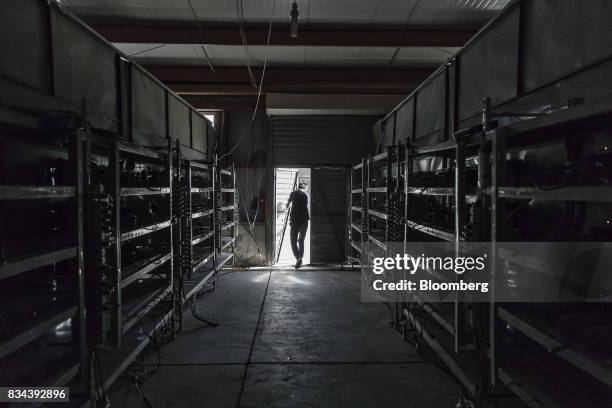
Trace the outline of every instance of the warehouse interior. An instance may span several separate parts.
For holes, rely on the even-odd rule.
[[[612,71],[612,3],[604,0],[82,0],[2,0],[0,12],[0,404],[8,406],[113,407],[314,407],[540,408],[612,408],[612,250]],[[455,256],[484,246],[492,259],[486,278],[492,288],[481,298],[452,288],[445,296],[409,290],[387,297],[377,294],[375,262],[443,246]],[[449,287],[463,277],[424,266],[416,272]],[[298,200],[288,200],[295,190],[305,192],[309,221],[297,221]],[[303,256],[295,252],[294,232],[305,225]]]

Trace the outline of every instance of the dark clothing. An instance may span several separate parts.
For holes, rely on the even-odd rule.
[[[306,235],[308,227],[308,220],[306,220],[301,223],[292,222],[290,228],[290,236],[291,246],[294,256],[297,260],[302,259],[304,254],[304,242]]]
[[[309,215],[308,206],[308,194],[302,190],[299,189],[292,192],[289,197],[288,204],[292,203],[290,217],[291,224],[297,224],[299,225],[306,222],[310,219]]]
[[[299,189],[292,192],[289,197],[288,204],[291,204],[290,221],[290,238],[292,250],[295,257],[298,260],[303,258],[304,250],[304,241],[307,233],[309,217],[308,204],[308,195],[304,190]]]

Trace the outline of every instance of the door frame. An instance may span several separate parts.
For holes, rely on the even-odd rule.
[[[277,181],[276,179],[277,169],[307,169],[310,171],[311,179],[310,184],[312,184],[312,169],[318,166],[294,165],[271,165],[272,175],[272,183],[271,190],[272,194],[270,199],[271,213],[270,217],[271,223],[270,233],[268,234],[271,244],[271,253],[270,264],[275,266],[276,262],[277,247],[276,236],[276,187]],[[308,240],[309,239],[308,247],[311,248],[311,224],[309,226]],[[311,195],[309,191],[309,210],[310,208]]]

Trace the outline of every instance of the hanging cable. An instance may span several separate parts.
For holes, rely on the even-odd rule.
[[[200,32],[203,33],[204,31],[202,27],[201,23],[193,6],[191,2],[191,0],[187,0],[187,1],[189,5],[193,16]],[[209,55],[208,54],[204,46],[205,45],[200,45],[200,47],[208,64],[210,68],[213,73],[217,73],[216,72],[213,65]]]
[[[266,51],[266,56],[264,62],[260,83],[259,84],[257,97],[255,106],[251,120],[250,127],[255,121],[256,115],[258,110],[266,70],[267,66],[267,57],[268,53]],[[217,160],[220,160],[234,152],[240,144],[250,129],[246,128],[234,146],[226,153],[220,156]],[[274,12],[275,4],[275,0],[273,0],[272,9],[272,14],[269,25],[268,29],[267,40],[267,51],[269,49],[272,27]]]
[[[251,58],[245,31],[244,28],[244,15],[243,4],[242,0],[236,0],[237,21],[242,44],[245,57],[247,70],[253,87],[257,87],[256,79],[251,68]]]
[[[263,256],[261,250],[257,241],[254,229],[255,221],[257,217],[259,209],[259,197],[258,197],[256,209],[252,224],[249,216],[248,211],[245,211],[247,217],[247,221],[249,228],[249,234],[253,239],[257,248],[258,254],[261,260],[263,260]],[[244,199],[242,199],[243,207],[246,209],[247,208],[245,204]],[[261,172],[260,170],[259,179],[259,184],[261,181]],[[238,188],[240,189],[239,183],[237,178]]]
[[[127,57],[131,57],[149,52],[154,50],[157,49],[167,46],[167,44],[161,44],[147,49],[130,54],[127,55]]]
[[[407,26],[409,21],[414,13],[420,2],[420,0],[416,0],[414,4],[404,22],[404,23],[400,29],[399,34],[401,35]],[[387,68],[387,70],[391,68],[396,58],[399,53],[401,47],[397,47],[394,52],[388,63],[386,70]]]

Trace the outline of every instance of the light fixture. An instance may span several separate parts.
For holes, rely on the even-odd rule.
[[[298,19],[299,15],[297,3],[298,2],[294,1],[292,7],[291,14],[290,12],[291,20],[290,37],[293,38],[297,38],[298,36]]]

